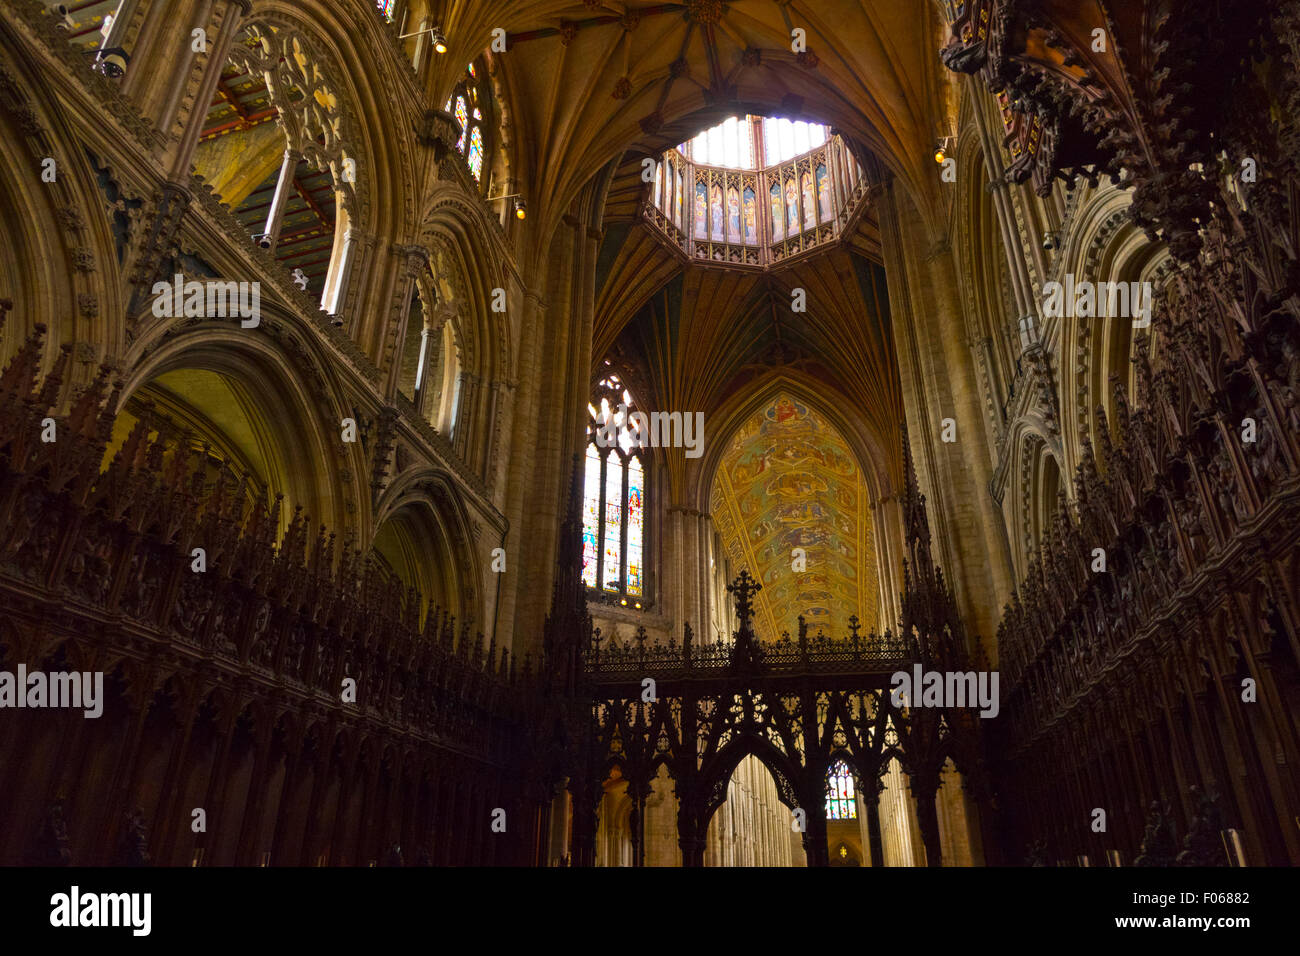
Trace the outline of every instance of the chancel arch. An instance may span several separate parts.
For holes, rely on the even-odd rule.
[[[745,397],[729,402],[708,419],[718,438],[708,443],[692,489],[721,537],[725,558],[734,572],[744,567],[783,597],[768,597],[786,608],[785,619],[759,617],[768,640],[794,630],[798,614],[804,614],[811,627],[845,629],[854,614],[864,627],[886,626],[895,615],[899,520],[891,501],[896,482],[890,475],[890,459],[877,452],[883,440],[864,428],[861,422],[841,413],[843,398],[827,395],[812,378],[787,373],[773,376]],[[813,599],[839,593],[830,603]],[[792,570],[797,560],[804,570]]]

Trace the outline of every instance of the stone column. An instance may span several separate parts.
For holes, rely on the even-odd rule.
[[[217,38],[208,44],[208,57],[183,134],[176,150],[169,179],[182,185],[189,180],[189,170],[206,118],[208,106],[212,101],[222,70],[234,43],[239,26],[251,10],[251,0],[219,0],[225,8]],[[158,125],[161,130],[168,131],[174,121],[180,100],[189,79],[193,57],[189,35],[185,39],[183,65],[175,70],[167,101],[159,115]],[[204,0],[201,25],[208,23],[212,9],[212,0]]]
[[[298,162],[302,159],[302,154],[295,149],[289,148],[285,153],[268,217],[263,230],[263,241],[269,243],[269,248],[272,254],[276,252],[285,209],[289,196],[294,190],[294,178]]]

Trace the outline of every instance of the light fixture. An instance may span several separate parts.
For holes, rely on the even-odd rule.
[[[953,145],[953,137],[944,136],[939,138],[936,142],[934,154],[934,159],[936,163],[941,165],[949,159],[949,152]]]
[[[486,201],[493,202],[501,200],[514,199],[514,214],[517,219],[522,220],[526,219],[526,201],[518,194],[505,194],[497,196],[488,196]]]
[[[627,602],[626,598],[625,598],[620,601],[621,606],[626,606],[628,602]]]
[[[407,34],[400,35],[397,39],[402,40],[422,35],[426,33],[431,34],[433,46],[438,55],[447,53],[447,40],[440,27],[433,27],[420,30]]]

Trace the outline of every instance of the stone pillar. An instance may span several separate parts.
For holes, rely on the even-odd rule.
[[[272,254],[276,252],[285,209],[289,196],[294,190],[294,178],[297,165],[303,156],[299,151],[289,148],[285,153],[267,220],[263,230],[264,236],[263,241],[269,243],[269,248]]]
[[[217,0],[224,4],[224,14],[216,39],[208,44],[208,57],[185,128],[175,153],[169,179],[178,184],[188,183],[190,166],[206,118],[208,106],[212,101],[222,69],[235,41],[238,28],[251,9],[251,0]],[[180,99],[188,82],[193,55],[188,33],[184,38],[183,65],[175,70],[168,98],[158,117],[158,128],[168,132],[175,119]],[[204,0],[201,25],[207,25],[212,9],[212,0]]]

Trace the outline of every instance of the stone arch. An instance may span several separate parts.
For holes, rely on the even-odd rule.
[[[386,490],[377,507],[372,547],[404,584],[419,591],[424,606],[431,602],[463,622],[471,619],[481,625],[489,619],[486,601],[491,590],[483,580],[483,562],[475,547],[477,539],[475,524],[464,507],[451,476],[434,468],[419,468],[402,473]]]
[[[968,134],[960,138],[957,153],[958,168],[968,172],[959,177],[956,212],[956,229],[953,245],[964,280],[964,296],[967,308],[967,329],[970,340],[978,345],[988,342],[988,347],[977,351],[986,416],[996,438],[1002,432],[1002,410],[997,404],[1015,376],[1017,359],[1024,343],[1011,331],[1017,324],[1008,295],[1009,279],[1001,229],[991,195],[986,187],[987,173],[983,148],[972,128]],[[976,169],[983,171],[984,176],[971,174]]]
[[[1110,378],[1114,373],[1134,396],[1136,371],[1131,363],[1135,331],[1132,322],[1110,318],[1063,317],[1061,321],[1060,391],[1064,416],[1072,421],[1063,422],[1064,470],[1071,474],[1082,459],[1082,439],[1086,436],[1096,448],[1099,437],[1096,408],[1101,405],[1112,422],[1116,412]],[[1052,277],[1062,283],[1066,275],[1073,275],[1076,281],[1149,282],[1157,296],[1171,275],[1174,264],[1164,244],[1152,243],[1130,219],[1131,194],[1111,184],[1097,189],[1080,205]],[[1155,333],[1161,323],[1157,303],[1148,335]]]
[[[229,329],[229,320],[199,319],[185,326],[157,327],[154,335],[137,344],[125,375],[115,428],[115,441],[122,437],[138,406],[132,399],[152,397],[186,416],[201,440],[206,430],[217,445],[240,450],[271,498],[282,493],[288,506],[281,513],[285,522],[299,506],[315,522],[337,532],[356,527],[365,507],[353,475],[366,473],[351,456],[362,456],[361,448],[343,452],[338,422],[350,412],[328,417],[320,402],[327,401],[339,412],[345,407],[337,394],[318,395],[300,366],[300,358],[272,336]]]
[[[0,340],[0,368],[11,357],[38,323],[47,326],[46,370],[66,344],[74,349],[69,378],[76,385],[92,378],[98,361],[111,360],[125,344],[125,301],[118,260],[128,239],[124,233],[116,237],[109,217],[102,212],[106,200],[82,146],[66,126],[63,112],[48,88],[26,85],[18,75],[41,76],[41,71],[16,44],[6,41],[0,44],[4,61],[18,64],[18,74],[0,68],[0,219],[20,230],[22,241],[6,243],[0,251],[0,297],[14,301],[8,332]],[[43,181],[44,160],[54,159],[54,181]],[[119,215],[124,224],[129,215],[123,210]]]
[[[799,793],[800,768],[768,741],[752,735],[743,735],[726,746],[700,767],[699,791],[705,797],[700,811],[699,828],[705,831],[713,815],[726,799],[727,786],[734,771],[745,757],[752,756],[767,769],[776,784],[778,799],[791,810],[802,809],[811,814],[812,808],[801,808]]]
[[[1043,542],[1043,536],[1054,523],[1058,508],[1058,493],[1070,497],[1072,486],[1065,473],[1058,456],[1040,423],[1023,420],[1015,423],[1009,439],[1011,490],[1008,513],[1012,552],[1019,574],[1023,575],[1027,569],[1029,561]]]
[[[314,167],[327,175],[333,194],[334,226],[328,273],[319,297],[327,310],[341,316],[351,314],[362,297],[373,290],[359,287],[365,272],[361,249],[376,241],[388,243],[409,232],[415,222],[415,191],[409,188],[418,156],[414,130],[401,123],[389,105],[399,100],[400,83],[384,57],[375,57],[372,47],[391,45],[390,27],[376,12],[318,2],[290,3],[271,0],[243,24],[231,58],[272,78],[271,85],[311,92],[310,96],[282,96],[276,105],[278,145],[265,146],[261,182],[279,166],[286,146],[299,147]],[[308,129],[325,132],[323,144],[304,134]],[[240,200],[239,189],[224,197],[234,207]],[[250,49],[243,40],[260,37],[259,49]],[[353,168],[345,169],[345,158],[355,160]]]
[[[876,434],[859,417],[847,415],[842,410],[850,404],[837,390],[797,369],[787,368],[772,371],[742,393],[732,393],[722,405],[706,417],[707,434],[714,436],[704,442],[704,454],[688,473],[685,497],[688,506],[708,515],[711,509],[710,496],[715,476],[735,431],[784,391],[798,397],[834,427],[852,451],[864,479],[869,500],[877,577],[878,621],[863,621],[864,627],[891,626],[898,618],[897,594],[902,590],[901,570],[903,533],[901,512],[896,499],[902,476],[893,474],[892,464],[901,456],[889,446],[901,446],[901,430],[898,438]]]

